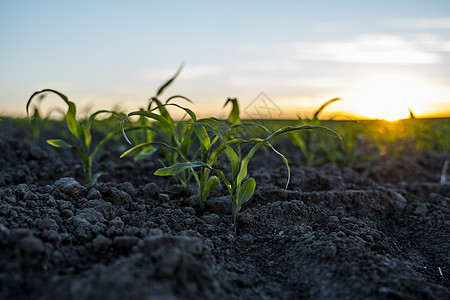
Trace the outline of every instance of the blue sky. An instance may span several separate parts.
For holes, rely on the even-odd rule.
[[[238,97],[244,111],[252,115],[255,98],[263,91],[280,110],[279,117],[309,116],[320,104],[333,97],[343,98],[327,109],[331,116],[353,113],[366,117],[391,118],[407,116],[408,106],[419,115],[439,112],[450,117],[450,1],[230,1],[224,2],[194,1],[13,1],[0,0],[0,114],[24,114],[27,99],[35,91],[50,87],[65,94],[81,108],[110,109],[118,105],[126,111],[139,109],[165,80],[169,78],[184,60],[185,66],[181,74],[164,96],[182,94],[196,102],[192,107],[204,115],[224,116],[223,104],[228,97]],[[43,107],[51,107],[56,100],[50,98]]]

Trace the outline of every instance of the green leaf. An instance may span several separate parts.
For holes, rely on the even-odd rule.
[[[236,225],[237,220],[237,216],[242,207],[242,205],[248,201],[254,193],[256,185],[254,178],[249,178],[248,180],[243,183],[241,187],[237,190],[236,200],[232,202],[232,209],[233,221]]]
[[[233,124],[224,130],[223,134],[234,129],[245,129],[245,127],[253,127],[264,130],[265,132],[270,133],[269,129],[268,129],[264,126],[260,124],[252,123],[241,123],[237,124]]]
[[[174,75],[159,88],[156,94],[156,98],[160,96],[164,91],[177,77],[180,73],[184,66],[184,63],[182,63]]]
[[[232,109],[228,117],[228,121],[232,124],[236,124],[241,123],[240,115],[240,111],[238,102],[236,98],[232,99],[233,98],[228,98],[224,105],[224,107],[227,106],[228,103],[231,103],[232,107]]]
[[[179,105],[174,103],[165,103],[167,104],[163,104],[163,106],[174,106],[179,108],[185,111],[191,118],[193,122],[197,122],[197,118],[194,112],[190,109]]]
[[[233,188],[231,184],[226,178],[224,174],[221,170],[217,169],[212,169],[218,176],[223,182],[227,188],[231,196],[234,197],[233,190]]]
[[[326,102],[320,106],[318,110],[315,113],[313,117],[313,120],[318,120],[318,116],[322,110],[326,108],[329,105],[334,102],[339,101],[342,99],[338,97],[331,99]]]
[[[203,191],[201,197],[202,199],[206,200],[212,190],[216,188],[220,183],[219,177],[213,176],[209,178]]]
[[[296,133],[289,133],[288,135],[288,139],[295,145],[299,147],[301,152],[304,154],[308,151],[307,150],[304,142],[302,138]]]
[[[47,140],[47,143],[55,147],[62,148],[70,148],[74,147],[72,145],[68,143],[63,140],[59,139],[49,139],[51,140]]]
[[[186,160],[186,158],[182,152],[178,149],[163,142],[150,142],[146,143],[140,144],[124,152],[120,157],[121,158],[137,152],[147,147],[152,146],[160,148],[166,148],[174,151],[179,154],[182,158],[182,159]]]
[[[59,96],[68,106],[68,110],[65,116],[68,126],[70,132],[77,137],[80,141],[84,141],[83,135],[82,128],[76,120],[76,107],[74,103],[68,100],[67,96],[55,90],[51,89],[43,89],[45,90],[38,91],[32,94],[32,95],[29,99],[26,106],[27,115],[29,116],[29,107],[33,98],[39,94],[47,92],[50,92],[55,94]]]
[[[192,133],[194,129],[189,126],[187,126],[191,128],[182,128],[184,129],[182,135],[181,133],[182,140],[180,146],[179,145],[180,150],[186,157],[192,144],[194,140],[191,137]]]
[[[201,145],[205,151],[209,151],[210,145],[211,147],[211,142],[206,130],[204,127],[196,125],[194,125],[196,134],[201,144]]]
[[[136,161],[144,159],[147,159],[154,155],[159,149],[157,148],[149,148],[144,150],[140,153],[135,156],[134,159]]]
[[[239,171],[239,159],[235,151],[234,150],[223,137],[221,133],[210,125],[205,123],[199,123],[190,123],[194,125],[199,125],[210,131],[214,134],[221,140],[223,144],[226,149],[225,153],[226,153],[230,161],[233,177],[234,179],[235,177]]]
[[[239,172],[239,157],[231,146],[227,146],[225,152],[230,161],[232,174],[233,178],[236,178]]]
[[[98,145],[94,148],[94,150],[90,155],[90,157],[91,163],[95,157],[104,145],[110,140],[114,137],[122,133],[120,132],[122,131],[118,131],[118,132],[109,133],[105,138],[100,141]]]
[[[91,114],[86,122],[85,128],[86,127],[90,132],[91,126],[96,117],[100,114],[106,113],[117,116],[118,117],[123,118],[124,116],[123,114],[115,112],[116,111],[104,110],[100,110]]]
[[[128,138],[125,132],[124,123],[129,117],[136,115],[146,117],[158,121],[161,129],[165,131],[170,137],[175,136],[175,129],[173,125],[173,121],[171,121],[164,117],[160,115],[153,113],[149,111],[139,110],[141,111],[136,111],[129,113],[123,120],[122,118],[121,125],[122,133],[126,140],[129,144],[132,144],[130,140]]]
[[[208,162],[211,166],[214,165],[218,157],[227,147],[225,144],[222,144],[213,151]],[[233,139],[226,142],[229,146],[242,144],[249,143],[258,143],[264,140],[258,138],[254,138],[252,139],[247,139],[249,140],[241,139]]]
[[[237,191],[237,200],[239,211],[243,203],[245,203],[250,199],[254,192],[256,187],[256,183],[254,178],[249,178],[249,179],[245,181],[242,185]]]
[[[175,175],[185,170],[197,167],[202,167],[211,168],[208,164],[201,162],[186,162],[184,163],[180,163],[172,165],[172,166],[161,168],[155,171],[154,175],[163,176]]]
[[[181,95],[176,95],[169,97],[166,101],[165,103],[167,104],[174,99],[179,98],[183,99],[189,102],[190,103],[194,103],[193,101],[186,97]]]

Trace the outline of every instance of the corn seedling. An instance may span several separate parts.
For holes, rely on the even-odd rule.
[[[305,166],[309,168],[316,164],[322,162],[318,157],[319,152],[322,151],[325,146],[326,141],[324,141],[320,135],[316,135],[309,131],[303,131],[301,132],[292,132],[288,134],[288,137],[291,142],[299,148],[305,160]],[[321,122],[318,117],[321,112],[329,105],[332,103],[340,100],[340,98],[334,98],[321,105],[319,109],[314,113],[312,120],[304,119],[298,117],[300,124],[304,125],[309,124],[313,126],[320,126]]]
[[[156,149],[165,157],[167,164],[172,165],[182,162],[186,162],[188,153],[193,141],[192,133],[193,129],[191,126],[185,124],[185,122],[175,122],[165,108],[167,106],[172,106],[180,108],[190,116],[192,122],[196,122],[196,115],[190,109],[182,107],[176,104],[166,103],[146,111],[141,110],[129,113],[122,121],[121,126],[124,136],[128,143],[132,144],[125,133],[124,122],[130,117],[135,116],[139,116],[147,118],[158,124],[161,141],[152,141],[139,144],[133,147],[122,154],[121,157],[123,157],[134,154],[138,154],[149,149]],[[188,190],[189,176],[189,172],[186,171],[181,174],[178,174],[177,178],[184,187]],[[159,109],[160,114],[154,112]],[[162,161],[163,166],[165,165]]]
[[[181,110],[190,117],[189,121],[196,122],[197,120],[196,116],[192,110],[170,102],[176,99],[182,99],[192,103],[190,99],[180,95],[169,97],[163,104],[159,98],[164,91],[176,78],[182,70],[182,65],[176,73],[158,89],[155,96],[151,98],[146,111],[142,109],[138,111],[131,112],[121,121],[121,127],[126,141],[131,145],[132,143],[125,134],[124,123],[129,118],[133,116],[139,116],[139,122],[144,128],[144,141],[133,147],[121,155],[122,157],[134,154],[137,159],[148,158],[158,151],[164,156],[169,165],[187,161],[187,156],[190,148],[194,140],[192,136],[193,128],[182,121],[176,122],[167,109],[167,107],[175,107]],[[179,182],[188,190],[190,174],[187,170],[175,176]],[[165,166],[163,162],[160,163]]]
[[[202,127],[210,132],[221,141],[221,145],[211,152],[207,164],[203,161],[186,162],[159,169],[154,174],[163,176],[174,175],[187,169],[202,168],[215,172],[217,176],[224,183],[228,190],[232,201],[232,216],[234,224],[237,226],[238,215],[243,205],[250,199],[254,192],[256,187],[256,182],[254,178],[247,178],[248,172],[248,165],[250,161],[255,154],[262,146],[266,146],[280,156],[285,164],[288,173],[286,187],[287,189],[290,179],[290,168],[287,160],[283,154],[279,152],[271,145],[269,141],[279,135],[299,130],[312,129],[322,131],[340,138],[339,134],[325,127],[307,125],[296,127],[290,126],[284,127],[272,133],[266,139],[256,138],[252,138],[247,140],[239,139],[225,140],[223,134],[211,126],[202,122],[194,124]],[[214,167],[218,157],[221,153],[225,153],[230,163],[231,175],[229,180],[225,175],[224,170]],[[245,157],[241,159],[232,145],[255,144],[250,150]],[[218,184],[217,178],[211,177],[206,183],[207,189]],[[205,147],[209,143],[203,132]],[[210,184],[207,183],[211,180]]]
[[[174,159],[164,147],[157,147],[156,145],[162,146],[159,144],[152,144],[155,140],[158,137],[168,144],[174,146],[177,144],[173,139],[174,135],[183,125],[179,125],[170,114],[166,107],[169,106],[170,102],[176,99],[183,99],[190,103],[194,103],[189,99],[180,95],[176,95],[169,98],[163,103],[159,98],[163,93],[173,82],[178,77],[183,67],[183,63],[173,76],[158,88],[155,96],[151,97],[146,110],[140,108],[139,113],[135,112],[130,113],[125,119],[126,120],[133,115],[138,115],[139,117],[137,122],[143,130],[140,132],[136,132],[136,139],[138,145],[146,144],[147,146],[141,148],[141,151],[135,155],[135,160],[149,158],[159,150],[168,159],[169,163]],[[157,110],[160,116],[166,121],[155,119],[154,115],[146,115],[145,112],[151,112],[155,114]],[[130,140],[125,136],[126,140],[131,144]],[[169,127],[174,130],[165,130]],[[122,122],[122,130],[123,128],[124,121]],[[180,108],[184,110],[181,106]]]
[[[68,105],[68,109],[65,115],[65,119],[67,123],[69,131],[76,139],[77,146],[62,139],[53,139],[47,140],[47,143],[55,147],[62,148],[72,148],[82,161],[83,168],[85,175],[86,182],[90,183],[96,181],[100,176],[106,174],[103,172],[92,174],[92,163],[101,148],[111,139],[115,136],[121,133],[121,131],[110,133],[97,144],[93,151],[91,151],[91,140],[92,142],[91,127],[92,123],[98,115],[105,113],[112,114],[117,114],[115,111],[100,110],[90,115],[87,119],[82,122],[78,122],[76,119],[76,105],[72,102],[63,94],[55,90],[49,89],[43,89],[45,90],[35,92],[29,99],[26,106],[27,115],[29,116],[29,110],[31,102],[35,96],[48,92],[56,94]]]

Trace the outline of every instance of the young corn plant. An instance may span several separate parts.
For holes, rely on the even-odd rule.
[[[167,165],[173,165],[177,163],[188,161],[187,157],[191,146],[194,141],[192,133],[194,129],[183,121],[175,122],[164,107],[173,106],[179,108],[188,114],[193,122],[197,121],[195,113],[190,109],[171,103],[166,103],[146,111],[141,110],[129,113],[122,121],[121,126],[124,136],[128,143],[132,144],[125,133],[124,122],[130,117],[135,116],[139,116],[147,118],[153,121],[158,125],[151,125],[159,127],[158,131],[160,140],[156,140],[139,144],[126,151],[120,156],[121,158],[129,155],[140,154],[144,151],[145,154],[148,149],[156,149],[165,157]],[[186,171],[176,175],[179,182],[188,190],[189,186],[189,172]],[[166,112],[162,114],[155,113],[155,110]],[[165,110],[160,110],[162,105]],[[164,162],[160,161],[163,166],[165,166]]]
[[[319,152],[323,150],[326,141],[320,136],[314,134],[310,131],[294,132],[288,134],[288,137],[291,142],[299,148],[305,160],[305,166],[308,168],[321,161],[318,157]],[[320,126],[321,122],[317,116],[329,105],[334,102],[341,100],[340,98],[333,98],[321,105],[318,110],[314,114],[312,120],[304,119],[298,117],[300,124],[304,125],[309,124],[313,126]]]
[[[68,109],[65,115],[65,119],[70,133],[75,137],[75,145],[62,139],[51,139],[47,140],[47,143],[58,148],[69,148],[74,150],[81,160],[85,177],[87,183],[95,182],[100,176],[106,174],[106,172],[92,173],[92,164],[97,154],[104,145],[115,136],[121,134],[120,129],[116,132],[110,133],[98,143],[92,151],[91,146],[92,139],[91,128],[93,122],[97,116],[104,113],[118,115],[115,111],[100,110],[92,114],[85,120],[81,122],[76,120],[76,105],[72,102],[63,94],[55,90],[49,89],[45,89],[34,93],[29,99],[26,106],[27,115],[29,116],[29,110],[32,100],[37,96],[48,92],[53,93],[60,97],[67,105]]]
[[[252,142],[241,139],[234,138],[228,139],[230,131],[244,128],[249,126],[258,128],[269,131],[260,125],[256,124],[238,123],[227,126],[214,118],[200,120],[196,123],[188,123],[192,127],[196,137],[200,145],[200,150],[192,157],[200,160],[196,161],[188,161],[157,170],[154,174],[160,176],[175,175],[184,171],[190,171],[194,178],[198,187],[199,193],[199,205],[202,210],[211,191],[219,185],[220,181],[217,176],[211,176],[212,169],[206,166],[209,166],[218,169],[218,157],[225,149],[223,145],[227,144],[240,146],[242,144]],[[222,146],[216,147],[215,145],[219,138],[222,142]],[[235,153],[240,157],[240,147]],[[208,136],[208,131],[214,133]],[[201,166],[205,166],[203,168],[197,168]]]
[[[166,142],[172,139],[172,134],[167,135],[167,131],[163,130],[167,122],[178,131],[178,124],[177,124],[166,108],[170,103],[172,101],[176,99],[183,99],[190,103],[194,103],[189,99],[181,95],[176,95],[169,98],[163,103],[159,98],[163,93],[173,82],[177,78],[181,72],[184,64],[182,64],[173,76],[158,88],[155,96],[151,97],[146,111],[142,107],[137,114],[137,112],[133,112],[124,119],[127,120],[132,115],[138,115],[139,117],[137,122],[143,130],[140,132],[136,132],[136,136],[137,144],[148,144],[139,153],[135,155],[135,160],[149,158],[159,150],[161,152],[165,152],[161,148],[155,147],[150,144],[155,141],[157,137],[161,138]],[[159,112],[160,116],[168,122],[158,120],[145,114],[145,112],[152,112],[154,113]],[[130,139],[125,135],[126,140],[131,144]],[[183,125],[179,125],[180,129]],[[167,153],[162,153],[166,156]],[[122,123],[122,129],[123,127],[123,121]]]
[[[162,168],[156,171],[155,175],[165,176],[170,175],[175,175],[185,170],[197,168],[205,169],[209,172],[214,172],[217,176],[210,177],[208,180],[204,179],[207,184],[205,186],[207,193],[212,186],[217,186],[218,182],[217,177],[223,182],[228,189],[232,204],[232,217],[236,229],[238,221],[238,215],[243,206],[252,196],[256,187],[256,182],[254,178],[248,176],[248,167],[249,163],[256,153],[262,146],[266,146],[281,157],[287,169],[287,189],[290,179],[290,168],[287,160],[284,155],[276,150],[269,142],[271,139],[283,134],[299,130],[318,130],[340,138],[339,134],[328,128],[321,126],[317,126],[305,125],[296,127],[290,126],[284,127],[272,133],[266,138],[253,138],[246,140],[237,138],[227,141],[221,132],[209,125],[203,122],[199,122],[195,124],[198,129],[202,127],[213,134],[215,140],[220,140],[220,146],[214,150],[206,151],[206,153],[210,153],[207,162],[201,161],[185,162]],[[221,153],[225,153],[230,163],[231,179],[225,176],[226,170],[220,169],[215,166],[218,158]],[[245,156],[241,158],[233,147],[235,145],[240,145],[243,144],[254,144]],[[208,138],[207,140],[204,130],[202,134],[206,150],[208,144]],[[201,200],[206,202],[206,199]]]
[[[166,141],[170,138],[163,129],[162,131],[161,123],[156,120],[156,123],[154,119],[143,114],[136,114],[140,116],[137,122],[142,129],[141,131],[135,133],[135,139],[137,144],[142,144],[146,143],[149,145],[134,156],[135,160],[150,158],[157,152],[165,152],[160,148],[151,146],[151,142],[153,142],[159,137]],[[184,64],[181,65],[172,77],[161,85],[154,96],[150,98],[146,110],[142,107],[139,111],[146,112],[144,111],[158,113],[176,128],[178,125],[174,120],[174,119],[166,108],[167,104],[176,99],[181,99],[190,103],[194,103],[189,99],[181,95],[170,96],[164,103],[160,99],[160,97],[163,93],[174,81],[182,71]],[[126,140],[130,143],[130,140],[125,136]],[[182,125],[178,126],[182,128]],[[129,115],[126,119],[128,120]]]
[[[158,151],[164,156],[168,165],[171,166],[180,163],[185,163],[191,161],[188,157],[191,147],[194,142],[198,141],[200,145],[200,149],[195,152],[193,159],[199,158],[206,163],[208,155],[218,138],[211,140],[204,128],[196,124],[197,120],[195,113],[191,110],[169,102],[175,99],[182,99],[192,103],[190,99],[180,95],[173,96],[169,98],[164,103],[158,98],[162,93],[175,79],[181,71],[181,66],[172,78],[171,78],[158,89],[156,96],[151,98],[146,112],[142,110],[129,113],[122,123],[122,129],[125,120],[132,116],[140,116],[140,123],[143,119],[148,120],[152,120],[150,129],[156,134],[156,138],[139,144],[126,151],[121,157],[137,154],[137,157],[147,157]],[[187,190],[192,176],[193,176],[199,188],[200,207],[202,207],[212,189],[214,189],[219,184],[219,180],[216,176],[210,177],[210,170],[203,169],[198,173],[189,168],[185,168],[181,171],[176,173],[175,177]],[[240,128],[248,125],[241,122],[239,114],[239,106],[236,99],[228,99],[224,106],[231,102],[232,109],[228,118],[228,124],[224,124],[219,120],[212,118],[203,121],[212,123],[222,131],[228,133],[226,138],[230,138],[231,131],[236,128]],[[184,111],[190,119],[186,122],[182,121],[176,122],[167,109],[170,106],[176,107]],[[125,136],[128,142],[131,143],[129,139]]]

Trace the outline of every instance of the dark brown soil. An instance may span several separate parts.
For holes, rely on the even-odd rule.
[[[385,157],[349,168],[339,168],[327,164],[309,169],[291,164],[292,181],[288,189],[284,190],[286,171],[274,155],[261,151],[252,163],[250,172],[257,182],[257,189],[253,197],[240,214],[237,234],[231,220],[231,202],[224,187],[217,189],[203,211],[198,208],[194,191],[188,193],[169,178],[152,175],[158,166],[157,162],[117,158],[127,146],[121,141],[111,142],[98,158],[93,171],[107,171],[109,175],[102,177],[97,184],[85,184],[80,161],[71,151],[53,148],[43,142],[29,139],[26,129],[0,126],[0,142],[0,299],[431,299],[450,299],[449,222],[450,183],[439,183],[443,163],[450,155],[425,153],[396,158]]]

